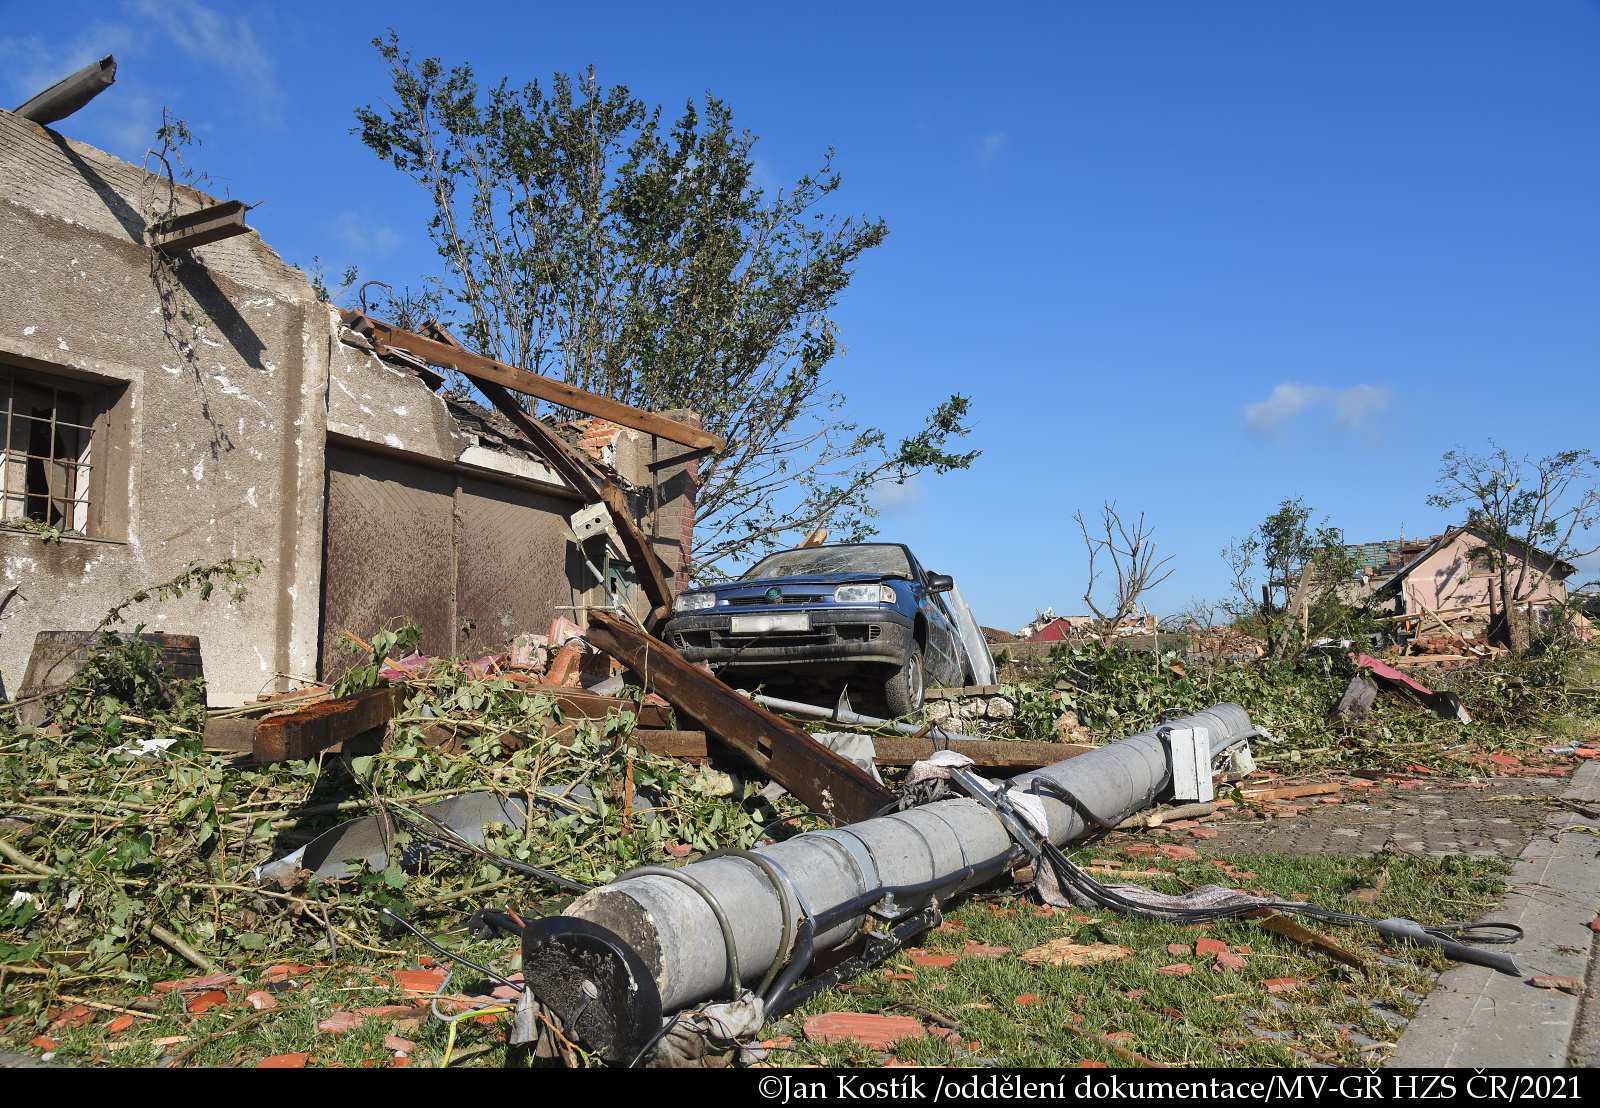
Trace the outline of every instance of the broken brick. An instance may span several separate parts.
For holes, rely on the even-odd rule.
[[[1196,953],[1203,955],[1219,954],[1227,952],[1229,948],[1227,944],[1219,940],[1207,937],[1201,937],[1195,944]]]
[[[246,994],[245,1000],[253,1008],[257,1010],[271,1010],[278,1006],[276,999],[267,991],[253,991]]]
[[[209,1011],[214,1008],[225,1005],[228,1001],[227,994],[220,990],[212,990],[200,994],[190,999],[186,1005],[186,1010],[192,1014],[198,1015]]]
[[[1164,857],[1171,859],[1182,860],[1195,859],[1199,857],[1199,852],[1191,848],[1169,844],[1163,844],[1160,848],[1160,854]]]
[[[127,1029],[133,1025],[135,1021],[134,1017],[130,1015],[122,1015],[113,1020],[106,1026],[106,1034],[117,1034]]]
[[[1109,1068],[1107,1063],[1101,1061],[1089,1060],[1085,1060],[1078,1063],[1077,1068]]]
[[[932,968],[945,968],[951,966],[957,960],[957,956],[952,954],[938,954],[920,951],[908,953],[910,960],[914,965]]]
[[[1186,944],[1173,943],[1168,945],[1166,949],[1168,954],[1179,956],[1186,956],[1193,953],[1192,947]]]
[[[1580,997],[1584,991],[1584,983],[1581,979],[1559,976],[1540,975],[1531,978],[1528,983],[1535,987],[1565,992]]]
[[[1245,958],[1239,953],[1224,951],[1217,954],[1215,964],[1218,969],[1238,972],[1243,970],[1246,965]]]
[[[1120,1045],[1125,1046],[1132,1043],[1135,1035],[1131,1032],[1123,1031],[1103,1034],[1099,1036],[1100,1039]]]
[[[1207,839],[1218,837],[1219,832],[1213,829],[1200,827],[1188,828],[1188,833],[1195,838]]]
[[[1014,999],[1014,1003],[1018,1006],[1043,1006],[1045,1002],[1038,994],[1033,994],[1030,993],[1017,995]]]
[[[393,976],[396,986],[408,992],[430,994],[437,993],[442,986],[446,976],[445,971],[437,969],[417,970],[395,971]]]
[[[964,946],[961,952],[961,956],[999,958],[1004,957],[1012,953],[1012,949],[1008,947],[987,945],[969,941]]]
[[[173,980],[155,983],[153,987],[156,993],[183,992],[204,992],[225,989],[237,982],[235,977],[223,972],[210,975]]]
[[[804,1022],[806,1039],[825,1043],[851,1041],[880,1049],[888,1049],[893,1043],[903,1039],[925,1037],[927,1032],[919,1021],[910,1017],[886,1016],[847,1012],[832,1012],[811,1017]]]
[[[261,974],[260,983],[267,985],[283,983],[295,977],[311,971],[314,967],[293,963],[279,963],[267,967]]]
[[[1193,972],[1193,965],[1186,963],[1179,963],[1157,968],[1155,972],[1173,976],[1185,976]]]
[[[1265,979],[1262,983],[1271,993],[1281,993],[1294,991],[1304,986],[1306,982],[1297,978]]]
[[[57,1030],[63,1028],[76,1028],[84,1026],[94,1018],[94,1011],[82,1003],[76,1003],[69,1007],[52,1013],[47,1030]]]
[[[327,1033],[343,1033],[360,1027],[365,1021],[365,1017],[355,1012],[340,1011],[321,1021],[317,1025],[317,1030]]]
[[[59,1046],[60,1040],[41,1035],[29,1040],[29,1045],[36,1047],[47,1052],[55,1050]]]
[[[265,1057],[258,1062],[253,1068],[305,1068],[309,1059],[309,1053],[303,1053],[282,1054]]]

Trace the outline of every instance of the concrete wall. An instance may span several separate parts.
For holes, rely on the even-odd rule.
[[[481,479],[544,495],[539,508],[509,522],[567,534],[565,513],[581,504],[558,474],[540,461],[498,452],[463,434],[441,398],[417,378],[348,343],[333,310],[318,301],[302,272],[286,264],[253,233],[201,247],[171,262],[146,245],[145,226],[174,197],[179,214],[215,203],[100,151],[0,110],[0,366],[78,385],[96,404],[87,534],[52,541],[25,531],[0,527],[0,598],[0,659],[8,694],[16,696],[37,631],[91,629],[123,597],[175,577],[192,562],[255,556],[265,564],[245,600],[184,598],[138,605],[128,616],[151,630],[200,636],[212,704],[237,703],[285,683],[276,675],[316,673],[321,629],[327,446],[331,443],[451,470],[463,481]],[[674,567],[693,532],[693,462],[659,467],[664,502],[652,527],[649,504],[635,497],[647,533],[659,532],[657,550]],[[639,489],[651,487],[649,436],[627,431],[612,452],[621,475]],[[579,558],[568,557],[574,604],[602,602]],[[679,459],[686,450],[662,440],[657,459]]]
[[[216,702],[235,701],[271,685],[276,672],[303,672],[316,657],[318,572],[326,382],[333,339],[327,314],[304,279],[252,233],[199,248],[187,259],[166,263],[143,240],[148,213],[164,206],[168,186],[137,167],[0,110],[0,358],[8,366],[78,381],[101,402],[94,435],[88,537],[49,542],[30,533],[0,529],[0,589],[17,588],[0,617],[0,667],[14,696],[37,630],[88,630],[119,598],[174,577],[191,562],[256,555],[266,566],[243,603],[196,597],[138,605],[128,617],[152,630],[199,635]],[[211,200],[179,187],[177,211],[193,211]]]

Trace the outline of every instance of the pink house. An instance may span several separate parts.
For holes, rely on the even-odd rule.
[[[1500,574],[1485,536],[1474,524],[1466,524],[1440,535],[1375,588],[1380,598],[1393,599],[1395,614],[1413,613],[1423,617],[1423,631],[1438,626],[1426,618],[1429,611],[1443,616],[1453,627],[1467,635],[1480,634],[1504,609],[1506,598],[1501,596]],[[1566,600],[1565,580],[1577,570],[1571,564],[1520,543],[1514,543],[1507,552],[1510,557],[1509,582],[1519,605],[1531,605],[1537,610],[1549,611]]]

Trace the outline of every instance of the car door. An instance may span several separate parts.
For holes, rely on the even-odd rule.
[[[928,656],[924,660],[930,683],[951,687],[964,685],[965,669],[953,622],[943,603],[941,596],[928,588],[927,573],[919,564],[915,564],[918,581],[919,606],[928,622]]]

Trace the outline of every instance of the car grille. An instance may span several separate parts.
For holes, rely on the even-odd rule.
[[[732,606],[768,605],[780,603],[790,604],[813,603],[821,603],[826,598],[822,595],[785,594],[777,600],[770,600],[764,595],[733,597],[727,599],[726,603]]]

